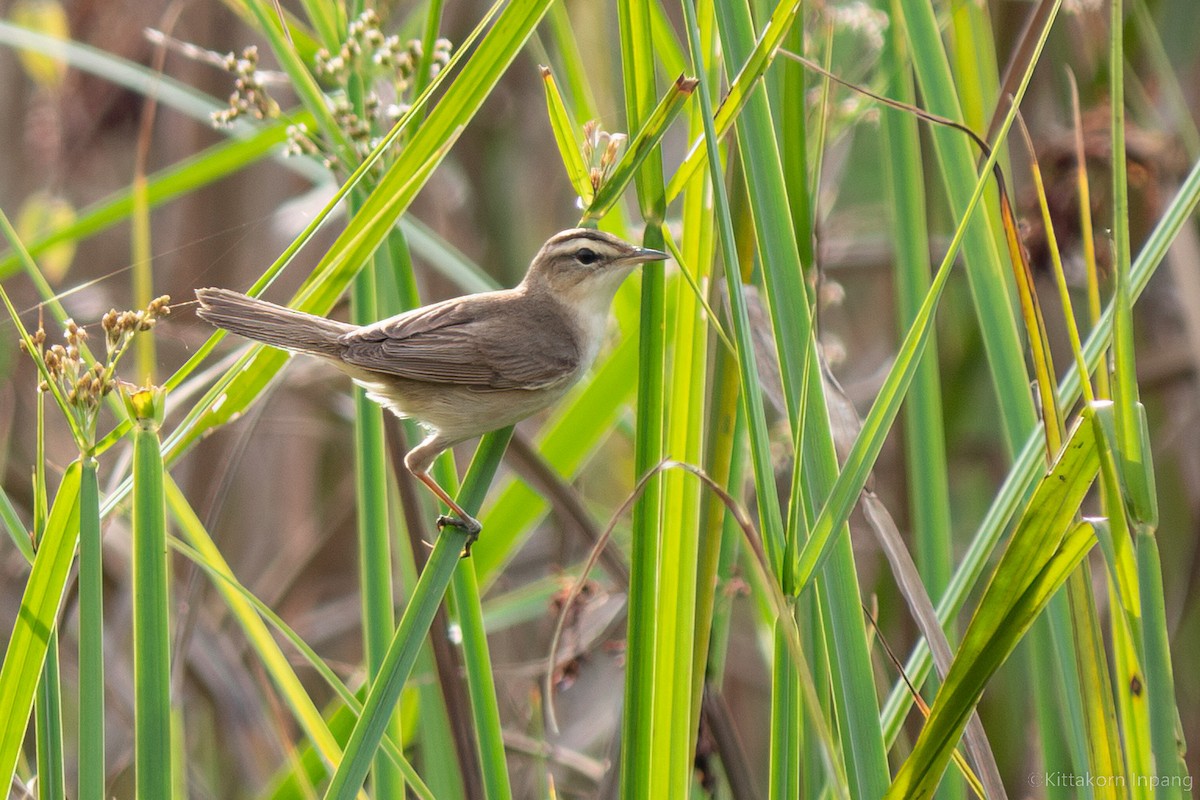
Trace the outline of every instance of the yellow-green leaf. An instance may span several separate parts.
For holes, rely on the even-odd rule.
[[[6,722],[0,728],[0,784],[10,786],[26,729],[20,720],[28,720],[49,640],[65,590],[79,532],[79,497],[81,466],[76,460],[68,468],[61,482],[25,588],[0,671],[0,718]]]
[[[22,27],[65,41],[69,38],[69,26],[67,16],[61,4],[52,0],[19,0],[12,6],[11,20]],[[64,79],[67,67],[62,60],[22,49],[18,54],[22,65],[31,79],[44,88],[57,91]]]
[[[584,161],[577,139],[579,133],[566,107],[550,68],[543,66],[541,70],[546,95],[547,107],[551,127],[569,178],[576,191],[582,199],[585,206],[592,202],[593,190],[589,177],[588,165]]]
[[[1022,516],[980,602],[912,753],[901,767],[887,798],[931,798],[966,724],[991,676],[999,669],[1052,596],[1095,542],[1095,533],[1090,524],[1076,522],[1079,508],[1099,470],[1099,455],[1090,406],[1080,416],[1049,474],[1043,477]]]
[[[16,230],[23,241],[37,241],[54,232],[74,224],[76,220],[76,211],[68,200],[47,192],[36,192],[27,198],[19,210],[16,221]],[[76,250],[76,243],[72,240],[67,240],[46,249],[40,253],[38,262],[45,277],[52,283],[59,283],[65,276],[73,260]]]

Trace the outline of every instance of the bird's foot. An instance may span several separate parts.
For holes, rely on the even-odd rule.
[[[472,544],[478,539],[482,527],[478,520],[468,516],[464,519],[456,516],[448,515],[439,515],[436,521],[439,531],[446,527],[454,527],[464,532],[467,537],[461,557],[469,557]]]

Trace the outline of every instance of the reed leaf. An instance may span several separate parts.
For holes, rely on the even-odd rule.
[[[1025,510],[975,612],[911,755],[905,760],[887,794],[889,798],[932,796],[962,731],[990,676],[998,669],[1055,592],[1087,553],[1095,538],[1090,525],[1074,521],[1100,466],[1091,409],[1086,409],[1048,475],[1043,478]]]
[[[0,736],[0,784],[11,785],[32,708],[37,687],[73,560],[79,529],[79,496],[82,467],[76,460],[67,469],[59,485],[22,597],[21,608],[9,638],[0,672]]]
[[[589,175],[589,169],[583,158],[578,141],[580,128],[576,124],[567,109],[552,73],[549,67],[540,67],[546,96],[550,125],[567,173],[568,178],[582,200],[585,207],[591,204],[594,190]]]
[[[988,510],[938,606],[938,616],[944,622],[960,610],[970,589],[978,579],[992,551],[1021,505],[1037,483],[1044,467],[1044,448],[1040,431],[1035,431],[1026,441]],[[1135,296],[1141,293],[1183,225],[1200,202],[1200,164],[1196,164],[1152,231],[1131,270],[1131,289]],[[1084,359],[1090,373],[1098,367],[1112,332],[1113,309],[1111,304],[1102,314],[1083,346]],[[907,684],[894,688],[884,706],[882,715],[887,739],[892,742],[898,733],[903,713],[911,705],[911,697]],[[905,664],[905,674],[913,685],[920,686],[928,675],[930,665],[928,647],[921,641]],[[1080,388],[1078,372],[1069,370],[1059,387],[1059,403],[1066,408],[1078,399]]]

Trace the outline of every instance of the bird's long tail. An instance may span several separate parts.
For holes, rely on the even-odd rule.
[[[206,288],[195,291],[200,305],[196,315],[216,326],[249,339],[284,349],[329,358],[339,358],[342,348],[338,338],[353,330],[354,326],[287,308],[225,289]]]

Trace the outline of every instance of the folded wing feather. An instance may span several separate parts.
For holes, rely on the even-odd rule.
[[[553,308],[511,291],[490,293],[485,302],[464,303],[453,300],[424,307],[349,333],[341,338],[343,360],[358,367],[411,380],[469,386],[477,390],[544,389],[577,378],[582,358],[577,335],[570,322]],[[538,328],[544,335],[530,337],[532,327]],[[535,351],[530,343],[533,338],[542,342]]]

